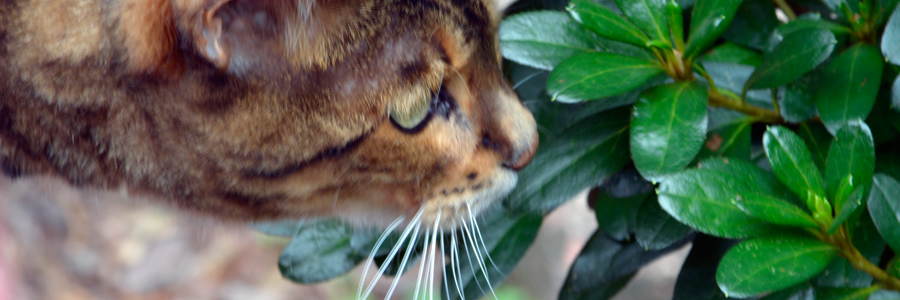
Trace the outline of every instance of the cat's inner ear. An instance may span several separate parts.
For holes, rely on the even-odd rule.
[[[266,1],[244,0],[217,0],[208,8],[203,11],[200,23],[199,37],[195,44],[199,53],[218,68],[224,70],[241,71],[280,56],[283,48],[283,33],[286,19],[297,12],[297,7],[302,1]]]

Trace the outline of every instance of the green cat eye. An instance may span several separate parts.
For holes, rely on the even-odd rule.
[[[422,100],[414,101],[413,102],[390,110],[390,114],[391,120],[399,127],[406,130],[414,130],[426,121],[431,107],[432,98],[429,94],[425,94]]]

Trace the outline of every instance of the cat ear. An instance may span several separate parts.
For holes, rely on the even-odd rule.
[[[198,52],[219,69],[240,70],[273,58],[270,56],[274,53],[281,53],[283,35],[288,20],[297,16],[298,10],[309,9],[310,6],[305,4],[316,2],[313,0],[214,0],[201,14],[195,42]],[[236,67],[236,62],[242,65]]]
[[[220,69],[226,69],[229,62],[229,51],[224,45],[222,22],[221,18],[216,16],[216,13],[226,4],[232,0],[219,0],[209,9],[204,10],[201,17],[200,26],[200,35],[196,43],[199,51],[204,57]]]

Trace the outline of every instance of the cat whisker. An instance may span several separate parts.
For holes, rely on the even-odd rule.
[[[423,259],[419,260],[421,261],[419,270],[416,282],[416,286],[414,294],[416,299],[418,299],[418,297],[423,278],[422,276],[425,270],[426,265],[424,258],[429,254],[429,249],[428,249],[431,236],[426,234],[424,241],[424,247],[422,255]],[[425,289],[427,289],[427,281],[426,283]]]
[[[495,270],[497,270],[500,274],[505,276],[504,272],[500,270],[492,259],[490,255],[490,251],[488,250],[482,234],[476,219],[472,213],[471,210],[467,207],[470,220],[474,227],[476,234],[477,232],[477,237],[481,244],[485,252],[487,260],[491,263]]]
[[[442,275],[444,285],[444,289],[447,293],[447,299],[451,298],[449,293],[450,293],[446,270],[447,269],[446,264],[446,259],[444,254],[443,256],[443,252],[445,248],[444,237],[444,233],[443,229],[440,229],[440,246],[442,250],[441,261],[443,267],[444,265],[444,272]],[[452,270],[452,265],[451,268]]]
[[[451,246],[450,244],[451,251],[451,270],[454,274],[455,284],[459,294],[462,300],[465,300],[465,296],[464,292],[462,288],[462,284],[459,253],[458,247],[456,239],[456,234],[451,234]]]
[[[421,223],[417,217],[415,224],[415,227],[409,243],[407,247],[406,252],[401,262],[397,272],[398,276],[395,276],[389,289],[386,295],[385,299],[390,299],[398,283],[400,278],[399,274],[404,270],[414,247],[421,227]],[[387,266],[390,260],[385,262],[384,266]],[[398,243],[398,245],[402,245],[402,243]]]
[[[479,264],[479,267],[483,274],[490,291],[496,300],[497,298],[495,292],[490,281],[487,268],[485,264],[485,261],[482,256],[479,255],[480,250],[478,246],[478,242],[474,238],[475,234],[472,233],[477,225],[476,221],[471,213],[471,210],[467,204],[467,208],[469,212],[470,219],[473,225],[472,230],[467,226],[465,221],[462,222],[464,230],[469,239],[474,252],[476,256],[476,260]],[[488,252],[485,245],[484,249],[486,255],[489,255],[489,250]],[[475,270],[473,267],[473,273]],[[481,233],[476,231],[476,233]],[[476,279],[476,283],[478,282]]]
[[[404,242],[409,235],[411,230],[416,229],[416,232],[411,239],[415,240],[415,236],[418,232],[418,227],[422,215],[424,211],[420,209],[419,211],[405,228],[398,242],[394,246],[385,261],[379,269],[377,274],[367,288],[365,293],[360,297],[357,298],[361,300],[368,298],[374,288],[376,283],[383,275],[389,264],[402,246]]]
[[[469,243],[466,238],[469,233],[468,225],[467,227],[465,220],[463,220],[461,230],[463,247],[466,252],[466,256],[470,266],[471,270],[473,273],[473,280],[476,284],[482,293],[486,293],[485,292],[479,281],[476,279],[477,274],[477,270],[474,266],[476,265],[472,261],[472,254],[469,249]],[[476,248],[473,247],[474,255],[475,253],[476,261],[480,259]]]
[[[374,262],[374,258],[378,250],[383,243],[393,230],[401,224],[405,218],[401,216],[391,223],[383,232],[376,242],[368,258],[364,268],[362,272],[362,277],[359,282],[360,282],[357,294],[357,299],[364,299],[361,298],[363,290],[363,283],[366,282],[367,273]]]
[[[437,217],[432,228],[431,241],[432,241],[431,248],[431,256],[429,260],[429,278],[427,283],[430,284],[430,289],[428,289],[430,296],[429,298],[433,300],[434,296],[434,279],[436,266],[435,265],[435,257],[437,254],[436,241],[438,232],[439,222],[441,219],[441,215],[442,211],[439,207]],[[440,253],[443,255],[443,252]]]

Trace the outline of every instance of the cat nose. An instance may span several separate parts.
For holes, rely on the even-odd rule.
[[[530,163],[533,158],[538,147],[539,141],[538,137],[536,134],[533,141],[529,147],[521,154],[520,154],[518,158],[514,163],[510,164],[506,164],[505,166],[514,170],[518,171],[524,168],[528,164]]]

